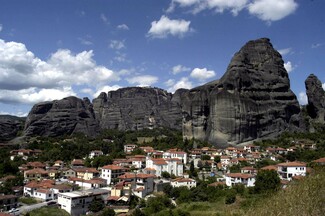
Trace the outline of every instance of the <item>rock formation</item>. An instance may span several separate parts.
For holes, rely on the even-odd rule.
[[[305,81],[306,92],[308,100],[307,109],[308,114],[311,118],[323,123],[325,122],[325,92],[323,88],[322,89],[322,84],[320,80],[313,74],[312,74],[308,76],[308,77]]]
[[[40,103],[35,105],[28,116],[25,127],[25,135],[36,135],[55,136],[80,132],[93,136],[101,129],[138,130],[145,128],[167,127],[175,129],[182,129],[184,138],[205,140],[220,146],[230,143],[235,144],[260,138],[274,136],[288,130],[297,129],[300,125],[300,107],[295,95],[290,89],[289,79],[281,56],[273,47],[268,38],[263,38],[254,41],[250,41],[235,54],[222,78],[190,90],[180,89],[173,94],[169,93],[164,90],[156,88],[128,87],[101,94],[93,100],[93,107],[88,99],[81,100],[74,97],[71,97],[56,101]],[[315,113],[323,118],[324,114],[313,108]],[[323,107],[314,102],[314,107]]]
[[[99,130],[98,125],[96,121],[94,112],[91,104],[88,98],[80,99],[72,96],[60,100],[56,100],[49,102],[44,102],[34,105],[27,117],[25,125],[25,135],[28,136],[32,135],[51,136],[58,136],[66,134],[83,133],[89,136],[95,136]]]
[[[189,91],[188,96],[189,100],[183,104],[186,113],[187,119],[185,119],[183,128],[184,136],[188,138],[197,138],[207,140],[220,146],[229,143],[235,144],[263,137],[272,136],[294,127],[299,127],[299,121],[300,107],[295,95],[290,89],[290,85],[288,75],[284,67],[284,63],[281,56],[273,47],[268,38],[263,38],[254,41],[250,41],[242,47],[240,51],[235,54],[230,63],[225,74],[218,82],[208,84],[200,87],[198,91]],[[187,111],[192,109],[192,113]]]
[[[12,139],[16,137],[19,131],[20,131],[23,129],[23,125],[24,123],[23,119],[15,116],[5,115],[0,115],[0,141],[7,141]]]
[[[99,122],[100,128],[105,129],[134,130],[139,130],[145,128],[167,127],[181,130],[182,117],[180,105],[180,96],[175,94],[175,98],[171,93],[168,93],[164,90],[157,88],[128,87],[106,93],[101,93],[98,98],[94,99],[93,101],[96,118]]]

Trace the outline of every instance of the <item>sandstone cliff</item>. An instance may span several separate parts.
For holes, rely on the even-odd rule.
[[[299,127],[300,121],[300,107],[295,95],[290,89],[290,85],[288,75],[284,67],[282,57],[273,47],[268,38],[264,38],[250,41],[242,47],[240,51],[235,54],[230,63],[225,74],[218,82],[200,87],[198,92],[191,90],[188,94],[190,99],[186,102],[190,108],[185,109],[188,117],[184,122],[184,136],[188,138],[197,138],[207,140],[220,146],[229,143],[235,144],[263,137],[276,135],[284,131],[292,128]],[[189,114],[188,110],[196,111]]]
[[[36,135],[47,136],[58,136],[66,134],[83,133],[89,136],[95,136],[99,130],[98,125],[95,119],[95,115],[91,104],[88,98],[81,99],[74,97],[68,97],[61,100],[57,100],[49,102],[44,102],[34,105],[27,117],[25,125],[25,135],[28,136]]]
[[[134,87],[120,89],[106,93],[101,93],[99,97],[93,100],[94,107],[96,118],[99,122],[100,128],[105,129],[134,130],[139,130],[145,128],[167,127],[181,130],[182,117],[180,103],[180,96],[175,93],[175,97],[170,93],[158,88]]]
[[[322,89],[322,84],[320,80],[313,74],[312,74],[308,76],[308,77],[305,81],[306,92],[308,99],[307,110],[308,114],[311,118],[323,123],[325,122],[325,92],[323,88]]]

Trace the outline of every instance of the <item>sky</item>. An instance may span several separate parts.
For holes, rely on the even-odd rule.
[[[59,99],[73,95],[80,98],[87,97],[91,100],[103,92],[129,86],[146,86],[159,87],[173,93],[178,88],[192,88],[222,77],[232,57],[246,42],[263,37],[270,38],[272,45],[282,54],[291,83],[291,87],[301,104],[307,104],[304,81],[312,72],[325,84],[325,38],[325,0],[104,0],[0,0],[0,114],[10,114],[25,117],[35,103]]]

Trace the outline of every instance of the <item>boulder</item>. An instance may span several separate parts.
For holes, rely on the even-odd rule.
[[[308,114],[311,118],[323,123],[325,122],[325,92],[322,86],[322,84],[320,80],[313,74],[312,74],[308,76],[308,77],[305,81],[306,92],[308,100],[307,109]]]

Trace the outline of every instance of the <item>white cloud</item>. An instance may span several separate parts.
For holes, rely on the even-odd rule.
[[[174,92],[178,89],[182,88],[187,89],[191,89],[193,86],[192,82],[186,77],[182,77],[180,80],[175,83],[169,88],[168,87],[168,91],[173,93]]]
[[[0,102],[4,101],[14,103],[34,103],[43,100],[47,100],[58,99],[70,95],[75,95],[72,89],[73,85],[99,86],[105,83],[119,80],[118,75],[111,70],[101,65],[97,65],[93,58],[93,50],[85,51],[75,54],[68,50],[61,49],[56,52],[51,54],[49,58],[45,61],[38,58],[21,43],[13,42],[6,42],[0,39]]]
[[[39,89],[35,87],[30,87],[32,88],[22,89],[17,91],[13,90],[0,90],[0,101],[6,103],[15,103],[32,104],[45,101],[50,101],[58,99],[61,99],[65,97],[76,95],[76,94],[72,89],[71,87],[66,87],[55,89]]]
[[[199,69],[201,68],[197,68],[193,69],[190,75],[191,77],[200,80],[198,81],[203,81],[207,79],[209,79],[215,76],[215,72],[212,70],[208,70],[205,68]]]
[[[0,111],[0,115],[10,115],[20,117],[25,117],[29,114],[26,112],[19,111],[15,113],[11,112],[8,112]]]
[[[323,82],[322,87],[325,91],[325,83],[324,84]]]
[[[110,48],[118,50],[121,49],[125,48],[125,46],[124,41],[115,40],[111,40],[110,43]]]
[[[170,87],[174,85],[175,84],[175,80],[174,79],[170,79],[165,82],[163,83],[168,87]]]
[[[283,56],[288,54],[291,53],[292,48],[284,48],[286,49],[281,49],[277,51]]]
[[[303,105],[307,104],[308,103],[308,99],[306,93],[304,92],[300,92],[298,98],[300,104]]]
[[[294,1],[296,0],[254,0],[252,3],[248,4],[248,9],[249,13],[256,16],[260,19],[262,20],[271,22],[272,21],[278,21],[291,14],[294,13],[298,6],[298,4]]]
[[[135,76],[131,78],[127,78],[126,80],[127,80],[129,84],[140,86],[152,86],[152,84],[156,83],[158,81],[158,77],[150,75],[142,75],[138,76]]]
[[[289,73],[293,71],[295,67],[294,67],[290,61],[289,61],[285,63],[284,62],[284,66],[287,72]]]
[[[287,16],[291,14],[297,9],[298,5],[294,0],[172,0],[169,7],[169,8],[165,11],[169,13],[174,11],[177,5],[183,8],[187,7],[191,8],[191,12],[194,14],[198,13],[204,10],[213,10],[218,13],[222,13],[225,11],[230,11],[236,17],[241,10],[247,9],[249,13],[257,17],[262,20],[269,22],[280,20]]]
[[[101,92],[103,92],[107,93],[107,92],[116,90],[123,87],[120,87],[122,86],[116,85],[110,86],[106,85],[101,87],[93,94],[94,99],[95,98],[99,96]]]
[[[116,52],[117,56],[113,57],[115,58],[113,59],[119,62],[123,62],[127,61],[126,56],[126,54],[124,53]]]
[[[312,43],[311,48],[316,49],[314,48],[318,48],[324,45],[324,43],[315,43],[317,44],[313,44]]]
[[[163,15],[158,21],[154,21],[151,23],[151,27],[147,35],[148,37],[157,38],[165,38],[169,36],[170,35],[178,37],[182,37],[193,30],[190,27],[190,21],[187,21],[182,19],[176,20],[172,20],[167,17]]]
[[[109,25],[110,24],[107,17],[106,18],[105,14],[101,13],[103,14],[100,14],[100,18],[105,24]]]
[[[89,88],[83,88],[85,89],[81,89],[80,92],[91,95],[93,94],[93,89]]]
[[[181,65],[177,65],[172,68],[172,73],[175,75],[182,72],[190,71],[192,69]]]
[[[121,24],[117,26],[117,29],[124,30],[129,30],[129,27],[125,24]]]

